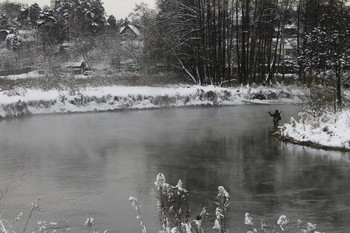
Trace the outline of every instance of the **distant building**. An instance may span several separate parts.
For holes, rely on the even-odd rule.
[[[140,26],[128,24],[126,26],[122,26],[120,29],[119,35],[124,39],[134,39],[141,40],[143,36],[142,32],[142,28]]]
[[[65,72],[73,74],[84,74],[89,68],[87,62],[84,60],[79,60],[81,61],[76,62],[78,61],[67,62],[62,64],[62,67],[64,71]]]

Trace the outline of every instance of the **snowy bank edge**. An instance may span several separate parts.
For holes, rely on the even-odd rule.
[[[346,148],[334,146],[329,146],[320,144],[310,141],[300,141],[295,139],[291,137],[282,136],[278,134],[276,134],[272,135],[278,137],[281,141],[295,144],[300,146],[304,146],[309,147],[315,149],[321,149],[327,151],[335,151],[346,152],[350,152],[350,148]]]
[[[290,123],[286,123],[277,130],[273,135],[277,137],[282,141],[289,142],[303,146],[306,146],[317,149],[330,150],[337,151],[350,152],[350,110],[344,110],[337,113],[325,113],[328,119],[319,120],[318,119],[319,123],[315,125],[312,121],[301,118],[299,122],[292,118],[290,119]]]
[[[12,93],[4,92],[0,92],[0,117],[5,118],[41,114],[70,113],[95,112],[111,111],[129,109],[149,109],[169,107],[204,106],[219,106],[240,105],[249,103],[256,104],[290,104],[296,102],[296,94],[291,91],[284,88],[251,88],[247,87],[233,88],[224,88],[212,86],[186,86],[180,87],[176,86],[170,87],[151,87],[145,86],[141,87],[127,86],[109,86],[107,87],[87,88],[76,91],[68,90],[62,91],[54,90],[46,91],[30,89],[26,90],[22,89],[18,90],[13,90]],[[254,100],[254,102],[249,102],[252,95],[257,93],[261,93],[267,96],[271,93],[275,93],[276,98],[268,100]],[[285,98],[284,93],[289,93],[291,98]]]

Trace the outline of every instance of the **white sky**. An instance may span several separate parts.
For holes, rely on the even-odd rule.
[[[118,19],[124,18],[128,16],[133,10],[136,3],[140,3],[142,2],[147,3],[149,7],[154,8],[155,8],[155,4],[156,0],[100,0],[105,4],[103,5],[107,14],[108,15],[112,14]],[[46,5],[50,6],[50,0],[9,0],[10,2],[25,3],[29,4],[30,5],[34,3],[37,3],[42,7]],[[0,0],[0,2],[4,2],[7,0]]]

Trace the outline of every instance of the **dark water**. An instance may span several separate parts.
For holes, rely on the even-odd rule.
[[[328,152],[282,143],[269,136],[272,129],[272,121],[266,112],[275,110],[268,106],[243,106],[212,108],[188,108],[65,115],[41,116],[0,121],[0,188],[4,192],[8,186],[5,204],[1,218],[11,221],[22,211],[24,216],[13,227],[18,232],[24,224],[30,211],[32,201],[41,195],[41,212],[35,212],[29,223],[30,227],[35,226],[38,220],[58,222],[60,226],[72,226],[71,232],[88,232],[84,225],[87,215],[91,215],[96,221],[92,228],[102,232],[108,228],[112,232],[140,232],[135,210],[131,208],[128,198],[133,195],[140,200],[148,232],[158,232],[159,228],[156,208],[157,196],[153,183],[157,174],[161,172],[165,174],[168,182],[175,185],[180,178],[191,192],[191,205],[194,216],[205,205],[214,216],[214,200],[219,185],[223,185],[232,196],[228,225],[231,232],[248,232],[243,225],[244,213],[250,212],[258,228],[261,217],[272,227],[281,214],[286,214],[291,221],[291,228],[298,219],[318,224],[318,231],[335,232],[349,232],[350,224],[350,153]],[[284,113],[281,117],[288,118],[296,114],[297,108],[293,106],[277,106]],[[211,221],[208,228],[213,226]]]

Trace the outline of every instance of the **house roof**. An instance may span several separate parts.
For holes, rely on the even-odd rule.
[[[65,68],[72,67],[81,67],[81,66],[84,62],[86,66],[86,62],[85,60],[81,60],[79,61],[73,61],[65,62],[61,64],[62,66],[63,67],[67,67]]]
[[[140,30],[134,25],[128,24],[128,25],[121,27],[120,30],[119,34],[124,34],[128,28],[129,29],[137,36],[140,36],[141,34]]]

